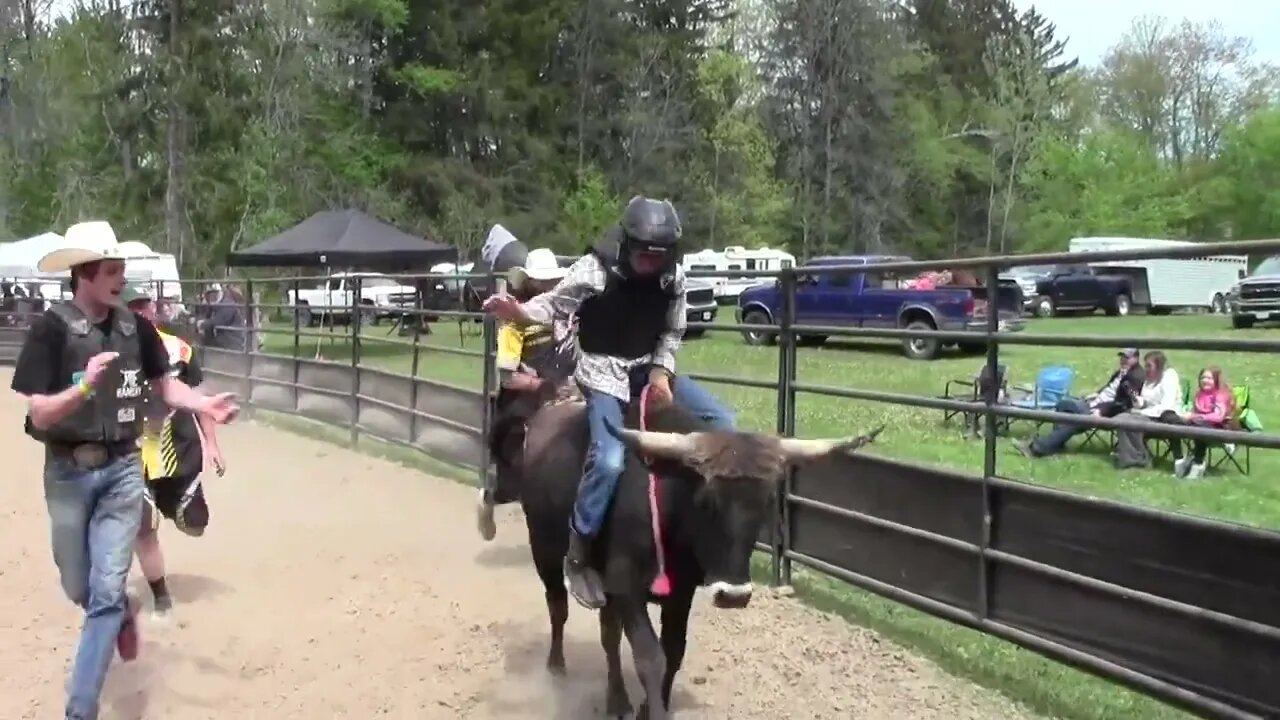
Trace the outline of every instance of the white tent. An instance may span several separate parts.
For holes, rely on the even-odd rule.
[[[48,274],[38,272],[36,268],[38,261],[48,253],[65,245],[64,237],[55,233],[45,233],[37,236],[18,241],[0,244],[0,276],[19,278],[58,277],[63,274]]]

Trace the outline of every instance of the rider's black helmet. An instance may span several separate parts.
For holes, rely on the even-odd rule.
[[[631,251],[662,253],[667,256],[669,266],[677,261],[678,245],[682,232],[682,226],[675,209],[668,200],[656,200],[636,195],[630,200],[625,209],[620,223],[623,238],[621,251],[624,258],[628,257]]]

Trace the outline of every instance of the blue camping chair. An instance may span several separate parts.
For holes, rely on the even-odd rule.
[[[1064,365],[1053,365],[1042,368],[1038,373],[1034,387],[1014,387],[1015,391],[1026,393],[1026,397],[1012,400],[1009,405],[1024,409],[1050,411],[1054,410],[1060,401],[1070,396],[1070,391],[1074,376],[1074,369]],[[1034,421],[1037,427],[1043,423],[1039,421]]]

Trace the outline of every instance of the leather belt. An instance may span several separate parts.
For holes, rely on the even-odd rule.
[[[108,464],[111,460],[119,458],[138,451],[137,440],[130,440],[107,443],[90,442],[82,443],[49,442],[46,446],[50,453],[56,457],[70,458],[77,468],[87,470],[96,470]]]

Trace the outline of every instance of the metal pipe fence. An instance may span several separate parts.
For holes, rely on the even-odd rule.
[[[1137,251],[1047,254],[791,268],[777,272],[735,271],[735,275],[777,279],[783,301],[774,325],[689,323],[710,333],[754,330],[777,334],[776,380],[691,372],[697,380],[776,392],[775,433],[794,436],[799,395],[814,395],[950,411],[981,418],[984,425],[982,467],[967,473],[860,455],[791,473],[779,487],[776,516],[756,546],[769,554],[772,582],[789,585],[796,563],[945,619],[1010,641],[1208,717],[1265,717],[1280,712],[1280,533],[1133,506],[1013,481],[1001,475],[997,443],[1001,425],[1017,419],[1110,431],[1154,431],[1149,423],[1008,406],[1001,402],[994,381],[968,401],[802,381],[797,348],[802,335],[901,339],[926,338],[982,345],[988,377],[1000,377],[1001,346],[1110,347],[1129,345],[1187,350],[1273,353],[1280,349],[1278,340],[1018,334],[1001,331],[998,312],[988,312],[982,330],[950,331],[798,324],[796,279],[802,274],[967,267],[983,271],[986,287],[996,288],[1000,269],[1014,265],[1190,257],[1212,254],[1280,252],[1280,240]],[[497,327],[467,305],[460,286],[457,307],[426,307],[421,288],[436,281],[495,280],[481,274],[394,276],[417,291],[392,303],[366,302],[362,278],[350,276],[337,301],[301,304],[303,284],[327,284],[333,276],[250,278],[239,281],[239,324],[210,325],[219,307],[201,303],[170,321],[173,329],[202,345],[206,374],[215,386],[240,392],[247,406],[295,414],[346,428],[353,446],[365,435],[421,450],[430,456],[473,468],[481,485],[491,487],[487,442],[497,381],[494,367]],[[1159,426],[1160,435],[1264,449],[1280,449],[1280,435],[1203,427]],[[432,353],[478,358],[479,391],[419,376]],[[478,326],[477,349],[430,343],[445,322]],[[373,368],[365,357],[383,344],[401,347],[410,355],[406,372]],[[15,356],[21,328],[0,332],[0,360]],[[289,354],[263,347],[263,337],[292,336]],[[387,319],[402,337],[375,334],[369,328]],[[324,340],[341,347],[340,359],[321,358]],[[286,284],[288,302],[258,301]],[[316,339],[316,357],[304,357],[303,339]],[[264,314],[278,324],[288,315],[288,329],[256,322]]]

